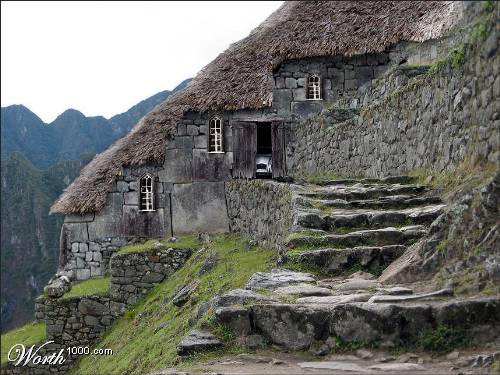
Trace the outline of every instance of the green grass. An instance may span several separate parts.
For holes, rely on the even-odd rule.
[[[73,285],[71,290],[64,295],[61,299],[69,299],[82,297],[89,296],[108,296],[110,293],[110,289],[111,283],[110,278],[92,278]]]
[[[241,351],[240,347],[231,341],[222,351],[211,353],[204,353],[186,358],[179,358],[176,353],[176,347],[187,332],[193,328],[207,323],[207,319],[196,322],[194,318],[200,305],[229,290],[243,287],[254,272],[270,270],[275,265],[276,251],[256,246],[250,250],[246,249],[247,240],[236,235],[217,235],[204,250],[196,253],[168,280],[155,287],[151,293],[130,312],[115,324],[98,345],[99,348],[112,348],[114,356],[99,357],[93,356],[83,357],[72,371],[73,374],[88,374],[103,373],[110,374],[135,373],[148,373],[171,367],[187,367],[194,366],[201,360],[224,353],[235,353]],[[171,301],[178,288],[194,280],[198,281],[198,286],[188,302],[180,308],[174,306]],[[215,268],[199,277],[199,271],[208,257],[215,257],[219,260]],[[231,333],[220,328],[216,333],[229,341],[232,337]],[[161,324],[165,324],[164,328],[154,332]]]
[[[155,249],[154,245],[160,242],[160,246],[156,249],[166,249],[170,248],[177,249],[196,249],[202,247],[196,235],[187,235],[180,238],[175,242],[171,242],[168,240],[150,240],[144,243],[131,245],[124,247],[117,252],[118,255],[123,255],[151,251]]]
[[[19,344],[23,344],[27,348],[35,344],[43,342],[46,338],[46,327],[44,323],[30,323],[20,328],[13,330],[1,335],[1,362],[2,366],[8,362],[8,353],[12,346]]]
[[[417,347],[425,351],[430,351],[440,353],[445,353],[464,346],[467,344],[466,334],[461,330],[442,325],[434,329],[427,330],[421,333],[417,342]]]

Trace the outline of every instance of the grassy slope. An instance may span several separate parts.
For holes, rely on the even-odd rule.
[[[62,297],[64,299],[76,298],[86,296],[109,296],[110,292],[111,283],[110,278],[92,278],[76,284],[71,287],[73,288]]]
[[[167,281],[159,285],[140,303],[113,326],[111,330],[98,345],[99,348],[111,348],[114,354],[110,356],[91,356],[83,357],[71,372],[75,374],[87,374],[104,373],[108,374],[135,373],[146,373],[174,366],[180,367],[192,365],[196,358],[180,359],[176,353],[176,347],[182,338],[194,325],[189,323],[189,319],[194,316],[200,304],[210,300],[215,296],[231,289],[243,287],[253,272],[270,270],[275,262],[275,251],[257,247],[248,250],[244,239],[235,235],[219,235],[203,250],[197,252],[191,257],[183,268],[178,271]],[[175,307],[170,301],[181,286],[196,280],[200,284],[189,302],[181,308]],[[215,268],[200,276],[200,270],[209,256],[218,260]],[[232,345],[228,350],[235,351],[239,349]],[[162,324],[164,327],[155,332]]]
[[[175,242],[171,242],[167,240],[150,240],[142,244],[129,245],[121,249],[117,254],[122,255],[134,253],[138,253],[145,252],[155,249],[156,244],[160,244],[159,249],[166,249],[170,248],[177,249],[194,249],[199,247],[199,243],[195,235],[187,235],[180,238]]]
[[[27,349],[32,345],[45,341],[46,335],[45,323],[31,323],[19,328],[11,331],[1,335],[1,364],[3,365],[8,361],[7,359],[8,353],[11,347],[17,344],[23,344]]]

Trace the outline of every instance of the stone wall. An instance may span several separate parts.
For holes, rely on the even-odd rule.
[[[226,193],[231,231],[238,232],[251,236],[260,243],[267,245],[278,245],[282,243],[292,225],[292,194],[287,185],[267,180],[234,180],[226,184]]]
[[[387,77],[376,82],[372,91],[359,93],[359,101],[365,106],[357,112],[348,113],[345,108],[335,107],[323,115],[310,118],[294,127],[293,136],[287,148],[287,168],[295,174],[327,173],[342,176],[362,176],[377,177],[405,173],[420,168],[442,171],[455,167],[466,158],[481,157],[497,164],[499,156],[499,109],[500,79],[498,73],[500,64],[498,56],[496,35],[492,34],[484,43],[466,51],[464,66],[458,69],[449,68],[434,74],[427,74],[425,68],[398,68],[389,73]]]
[[[177,270],[183,266],[186,261],[192,255],[192,250],[186,249],[158,248],[158,249],[140,253],[120,254],[115,254],[111,259],[111,298],[112,302],[111,309],[115,314],[121,314],[129,307],[133,305],[151,289],[157,284],[166,279]]]

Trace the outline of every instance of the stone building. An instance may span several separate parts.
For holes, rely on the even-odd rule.
[[[295,131],[297,125],[329,108],[356,110],[363,107],[363,99],[372,92],[372,82],[396,66],[430,63],[445,56],[458,35],[448,32],[462,22],[466,4],[457,2],[305,2],[286,3],[241,41],[235,43],[202,70],[185,89],[158,106],[142,119],[131,132],[93,160],[52,207],[52,212],[65,214],[66,218],[61,231],[60,267],[72,272],[74,278],[81,280],[104,274],[111,255],[119,247],[138,237],[160,238],[190,232],[210,232],[231,231],[226,200],[226,183],[234,178],[257,178],[258,155],[266,155],[272,179],[283,179],[294,175],[299,162],[293,156],[301,141]]]

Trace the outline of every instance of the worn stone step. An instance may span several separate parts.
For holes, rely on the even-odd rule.
[[[500,298],[496,296],[462,300],[450,299],[443,301],[414,302],[405,304],[358,302],[345,302],[356,299],[353,294],[351,297],[310,297],[301,300],[301,304],[258,304],[245,307],[247,314],[239,313],[233,315],[235,319],[252,321],[252,330],[264,336],[269,343],[277,345],[287,350],[306,350],[319,343],[339,339],[345,342],[361,342],[367,345],[391,342],[395,346],[413,346],[427,333],[432,334],[437,327],[444,326],[451,331],[459,331],[473,346],[483,339],[477,332],[486,332],[494,337],[500,335]],[[229,324],[233,327],[243,326],[248,327],[247,322],[229,322],[225,313],[223,324]],[[328,303],[315,303],[319,298]],[[360,295],[362,301],[368,297]]]
[[[365,186],[361,185],[345,186],[337,186],[323,187],[307,190],[297,191],[298,195],[306,197],[325,200],[342,199],[347,201],[372,199],[387,196],[414,194],[422,193],[426,190],[425,186],[419,185],[404,185],[395,184],[391,185],[383,185]]]
[[[402,175],[400,176],[390,176],[383,178],[373,178],[351,179],[339,179],[335,180],[327,179],[316,181],[315,180],[315,184],[322,186],[348,185],[349,185],[362,183],[360,184],[410,184],[416,182],[416,178],[411,176]]]
[[[356,231],[345,234],[335,234],[313,235],[306,234],[302,235],[296,233],[286,241],[286,246],[293,249],[294,248],[304,247],[313,249],[318,248],[330,247],[339,248],[349,248],[361,246],[405,245],[410,243],[425,235],[426,231],[425,227],[420,225],[397,228],[392,227],[377,229]]]
[[[371,271],[378,274],[389,264],[405,252],[406,247],[402,245],[387,245],[389,246],[373,247],[368,246],[340,249],[335,249],[331,248],[302,252],[298,254],[292,254],[288,257],[290,261],[308,267],[315,269],[319,269],[324,273],[335,275],[358,266],[365,271]]]
[[[296,202],[299,206],[307,208],[330,209],[330,208],[351,209],[401,209],[442,203],[442,199],[438,196],[421,196],[414,194],[400,195],[385,196],[374,199],[348,201],[343,199],[324,200],[320,199],[313,199],[305,197],[297,197]]]
[[[431,205],[429,206],[410,208],[399,210],[365,210],[361,209],[353,210],[345,210],[335,209],[326,214],[319,210],[309,211],[299,211],[296,215],[295,221],[297,225],[306,228],[328,230],[335,232],[335,229],[342,228],[377,228],[389,226],[395,226],[403,224],[408,225],[430,224],[434,220],[443,213],[445,205]]]

